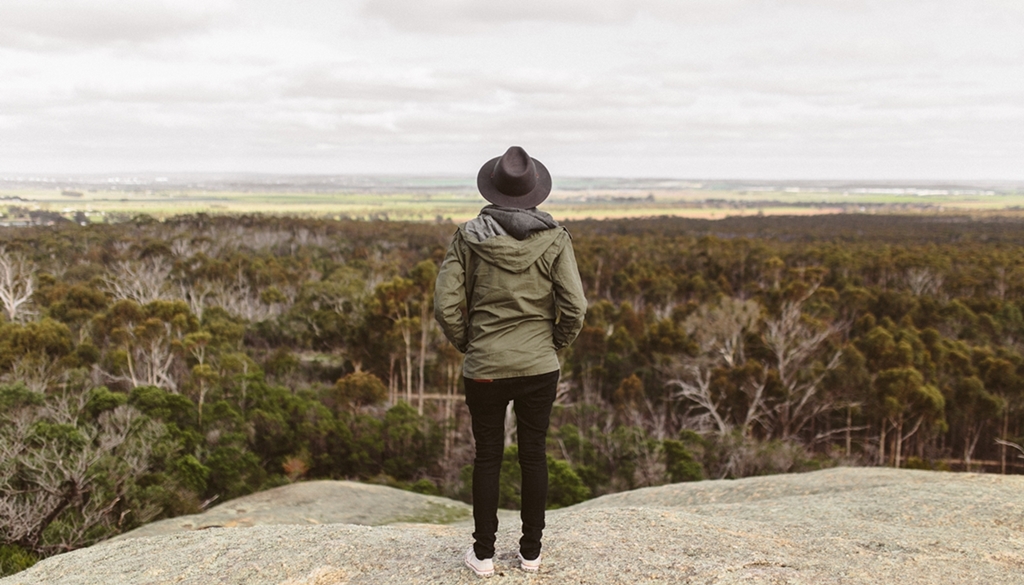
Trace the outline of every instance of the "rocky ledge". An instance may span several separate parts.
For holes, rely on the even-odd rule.
[[[678,583],[935,584],[939,583],[1018,584],[1024,581],[1024,476],[963,474],[872,468],[839,468],[811,473],[670,485],[611,495],[549,513],[542,569],[536,576],[519,571],[514,561],[518,532],[514,514],[503,512],[493,583]],[[0,585],[163,584],[339,585],[343,584],[476,583],[480,580],[462,565],[462,555],[472,539],[467,507],[456,502],[381,487],[339,482],[310,482],[272,490],[223,504],[203,515],[166,521],[99,545],[46,559],[28,570],[1,580]]]

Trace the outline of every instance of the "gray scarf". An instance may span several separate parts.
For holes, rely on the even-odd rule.
[[[554,228],[559,226],[558,222],[549,214],[535,208],[523,209],[492,205],[488,205],[481,210],[481,214],[489,216],[495,220],[508,234],[519,240],[523,240],[534,233]]]

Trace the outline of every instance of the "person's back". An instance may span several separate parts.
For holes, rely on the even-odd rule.
[[[461,226],[454,236],[438,275],[435,291],[435,315],[447,338],[465,355],[463,375],[476,445],[473,480],[475,544],[466,554],[466,564],[479,575],[493,574],[494,545],[497,521],[498,482],[503,451],[505,411],[511,399],[517,417],[520,465],[522,470],[523,536],[519,544],[522,569],[538,570],[547,490],[546,434],[560,371],[556,351],[570,344],[581,330],[586,304],[568,231],[535,207],[549,195],[551,182],[546,168],[518,147],[512,147],[502,156],[487,162],[477,176],[480,192],[490,203],[477,218]]]
[[[547,225],[537,218],[542,212],[504,209],[489,205],[479,217],[460,227],[452,245],[461,262],[443,265],[441,271],[463,271],[464,287],[442,287],[443,295],[434,306],[443,312],[438,317],[447,335],[465,355],[464,376],[476,379],[493,379],[533,375],[554,371],[559,367],[555,352],[568,344],[578,331],[585,307],[568,231],[556,225]],[[525,216],[539,229],[528,235],[520,233],[522,240],[509,233],[492,214]],[[454,314],[463,298],[468,298],[469,321],[464,333],[447,325],[459,322],[459,316]],[[447,274],[439,274],[439,280],[447,278]]]

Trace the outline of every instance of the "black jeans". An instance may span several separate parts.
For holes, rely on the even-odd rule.
[[[497,512],[499,495],[499,479],[504,447],[504,424],[507,405],[512,400],[517,423],[519,461],[522,472],[522,507],[521,514],[523,535],[520,541],[520,551],[524,558],[533,560],[540,555],[542,531],[545,526],[545,512],[548,484],[548,475],[546,453],[546,438],[552,405],[556,395],[559,371],[546,374],[478,382],[465,377],[466,402],[471,414],[476,450],[473,475],[474,547],[477,558],[485,559],[494,557],[495,536],[498,526]]]

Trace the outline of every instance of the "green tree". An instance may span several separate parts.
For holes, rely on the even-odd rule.
[[[886,423],[895,430],[893,461],[895,467],[900,467],[903,442],[918,431],[922,425],[942,420],[945,406],[945,400],[940,391],[932,385],[924,383],[924,378],[916,369],[906,367],[902,368],[892,368],[882,371],[873,382],[884,417],[880,438],[881,445],[880,450],[884,454]],[[909,421],[913,421],[914,425],[908,433],[904,434],[904,426]]]
[[[404,347],[404,376],[405,397],[406,401],[412,403],[412,335],[414,330],[419,327],[418,317],[414,313],[412,306],[415,301],[417,292],[413,281],[402,277],[396,277],[389,281],[378,285],[375,291],[375,300],[374,307],[378,313],[391,320],[394,332],[400,337]]]
[[[682,441],[667,438],[663,443],[666,461],[666,469],[670,483],[675,483],[693,481],[698,481],[704,478],[704,473],[702,465],[695,458]]]
[[[357,410],[361,407],[380,403],[387,399],[387,389],[381,380],[371,373],[365,372],[354,372],[341,377],[326,394],[328,400],[334,407],[339,414],[344,409]]]
[[[546,506],[551,509],[569,506],[586,500],[591,497],[590,491],[573,470],[565,461],[559,460],[548,454],[547,461],[549,482]],[[505,448],[503,455],[499,485],[499,507],[509,509],[522,509],[522,474],[518,459],[518,446],[512,445]]]

